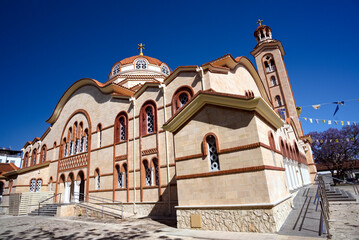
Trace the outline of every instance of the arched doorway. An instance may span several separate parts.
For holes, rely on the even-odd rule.
[[[77,176],[77,184],[79,184],[79,198],[78,198],[80,202],[83,202],[84,201],[85,187],[85,179],[83,171],[80,171]]]
[[[68,177],[68,181],[70,186],[69,185],[70,189],[69,202],[73,202],[74,198],[75,200],[74,191],[74,186],[75,188],[74,184],[75,186],[74,181],[74,177],[73,173],[70,173]]]

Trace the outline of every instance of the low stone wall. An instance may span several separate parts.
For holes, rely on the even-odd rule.
[[[172,202],[169,210],[168,202],[153,202],[151,203],[136,203],[136,209],[137,215],[142,216],[175,216],[176,214],[175,206],[179,205],[178,204],[177,202]],[[133,203],[124,203],[124,212],[131,213],[133,213]]]
[[[191,229],[191,215],[200,215],[201,227],[196,229],[207,230],[224,231],[247,232],[251,232],[272,233],[278,231],[291,210],[292,199],[290,198],[272,208],[268,209],[259,208],[255,209],[251,208],[235,208],[235,207],[224,209],[226,208],[188,209],[177,209],[177,228],[187,229]]]

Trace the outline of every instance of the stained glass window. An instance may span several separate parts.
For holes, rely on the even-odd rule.
[[[147,133],[152,133],[154,131],[153,118],[153,112],[151,107],[147,107],[146,109],[147,121]]]
[[[116,64],[113,69],[113,74],[114,76],[120,73],[121,70],[120,65],[121,64]]]
[[[30,192],[34,192],[35,190],[36,179],[31,179],[30,186]]]
[[[169,70],[167,66],[163,65],[162,68],[162,73],[166,74],[167,76],[169,74]]]
[[[41,179],[38,179],[36,183],[36,192],[40,192],[41,191],[41,187],[42,181]]]

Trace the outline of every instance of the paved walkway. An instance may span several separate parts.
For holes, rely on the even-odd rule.
[[[65,218],[34,216],[36,217],[26,216],[0,216],[0,239],[14,240],[15,239],[21,239],[25,240],[30,239],[102,239],[157,239],[180,240],[207,239],[212,239],[231,240],[229,239],[244,240],[252,239],[259,240],[287,240],[291,239],[302,240],[311,240],[319,238],[303,237],[295,237],[286,235],[255,233],[223,232],[215,231],[187,230],[177,229],[173,227],[173,221],[166,220],[159,222],[147,218],[143,219],[109,220],[87,219],[85,217],[77,218]]]
[[[294,207],[281,229],[280,228],[279,234],[287,235],[300,236],[316,237],[320,237],[318,233],[319,232],[320,216],[320,206],[318,206],[318,211],[315,211],[317,205],[314,202],[317,186],[315,185],[300,189],[297,193],[293,201]],[[326,234],[322,234],[322,238],[324,238]]]

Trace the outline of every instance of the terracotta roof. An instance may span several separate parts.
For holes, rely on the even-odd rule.
[[[147,59],[150,64],[152,64],[160,66],[163,63],[159,60],[151,57],[138,55],[137,56],[133,56],[128,58],[126,58],[120,61],[121,64],[123,65],[131,63],[133,63],[133,61],[137,58],[143,58]]]
[[[0,163],[0,175],[2,175],[4,173],[20,169],[14,164],[12,163]]]
[[[351,169],[352,166],[354,170],[355,169],[359,169],[359,160],[355,160],[353,161],[349,161],[344,163],[344,169]],[[325,171],[329,170],[327,166],[323,164],[318,163],[314,164],[316,165],[317,171]],[[330,167],[332,168],[333,166],[331,163]]]

